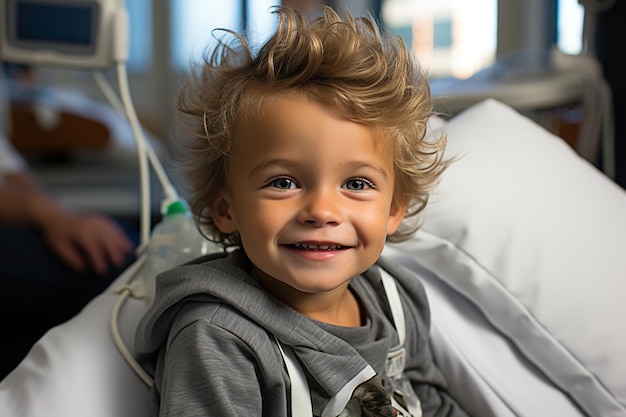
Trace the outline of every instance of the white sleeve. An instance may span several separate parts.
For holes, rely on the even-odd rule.
[[[2,178],[6,172],[22,171],[26,170],[26,164],[24,160],[12,146],[4,134],[0,131],[0,183],[2,182]]]
[[[4,86],[4,75],[0,73],[0,184],[2,183],[5,172],[21,171],[26,169],[26,164],[24,160],[13,147],[6,136],[8,133],[8,111],[7,104],[8,100]]]

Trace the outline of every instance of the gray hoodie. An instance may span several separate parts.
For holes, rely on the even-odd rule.
[[[357,328],[334,326],[309,319],[268,294],[250,274],[252,264],[241,250],[227,255],[205,257],[158,275],[155,302],[140,323],[136,334],[135,351],[145,367],[154,374],[153,404],[157,415],[255,416],[290,417],[290,382],[276,339],[294,351],[305,372],[310,389],[314,416],[336,417],[346,406],[358,386],[378,375],[385,387],[392,386],[385,374],[385,364],[389,350],[399,342],[382,284],[378,268],[374,267],[351,281],[350,287],[366,310],[366,325]],[[434,363],[428,341],[429,312],[425,293],[416,276],[400,267],[381,260],[378,264],[396,278],[405,316],[407,333],[405,345],[407,356],[405,375],[411,382],[421,401],[424,415],[459,416],[465,415],[445,391],[445,380]]]

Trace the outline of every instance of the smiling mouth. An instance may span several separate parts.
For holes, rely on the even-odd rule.
[[[350,247],[336,244],[323,244],[301,243],[295,243],[288,246],[296,249],[310,251],[332,251],[348,249]]]

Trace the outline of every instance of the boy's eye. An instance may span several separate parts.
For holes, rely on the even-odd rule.
[[[272,180],[268,183],[268,187],[269,186],[280,189],[292,189],[297,188],[296,184],[292,179],[284,177],[280,177],[282,178],[276,178]]]
[[[354,178],[356,179],[351,179],[347,181],[344,184],[342,188],[343,188],[354,191],[359,191],[364,190],[370,188],[374,188],[374,186],[372,182],[366,179],[362,178]]]

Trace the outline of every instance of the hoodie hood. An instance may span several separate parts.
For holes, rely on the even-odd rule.
[[[268,294],[250,274],[251,264],[243,252],[237,251],[230,254],[211,255],[158,275],[156,297],[152,306],[140,322],[135,341],[135,348],[140,357],[154,355],[166,343],[171,325],[184,300],[225,303],[232,306],[272,334],[283,344],[291,347],[301,362],[328,398],[322,412],[322,417],[339,415],[346,406],[356,387],[376,376],[376,372],[354,347],[343,340],[323,330],[311,320]]]

